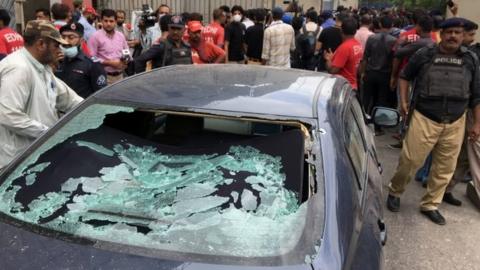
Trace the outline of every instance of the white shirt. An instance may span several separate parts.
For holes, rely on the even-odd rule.
[[[264,40],[262,54],[262,59],[267,60],[267,65],[274,66],[286,67],[290,67],[290,52],[295,49],[295,41],[294,30],[291,25],[286,24],[279,20],[280,21],[275,21],[265,30],[264,35]]]
[[[245,25],[245,29],[249,29],[248,28],[255,25],[255,23],[251,20],[249,18],[245,18],[242,23]]]
[[[49,128],[53,126],[59,119],[58,113],[68,111],[83,100],[70,88],[63,82],[54,75],[50,67],[39,62],[24,48],[9,55],[0,62],[0,168],[4,167],[16,156],[24,150],[38,137]]]
[[[362,26],[356,33],[354,37],[355,37],[355,39],[361,43],[363,49],[365,49],[366,43],[369,37],[374,34],[372,31],[370,31],[368,27],[364,26]]]
[[[305,25],[306,30],[309,32],[315,32],[318,28],[318,33],[316,37],[317,41],[323,29],[320,25],[319,27],[318,24],[314,22],[307,22]],[[303,26],[300,30],[300,33],[303,34]]]

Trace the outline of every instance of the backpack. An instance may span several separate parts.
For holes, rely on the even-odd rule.
[[[306,26],[305,24],[302,29],[303,29],[302,34],[299,35],[297,39],[298,39],[297,45],[298,43],[300,47],[299,52],[302,59],[307,59],[313,57],[315,53],[317,38],[321,28],[317,24],[317,28],[316,31],[307,31]]]

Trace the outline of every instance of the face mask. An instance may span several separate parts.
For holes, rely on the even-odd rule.
[[[73,46],[69,48],[64,48],[62,45],[61,49],[64,55],[68,58],[74,58],[78,53],[78,48],[77,46]]]
[[[233,16],[233,20],[236,22],[241,22],[242,16],[238,14],[237,14]]]

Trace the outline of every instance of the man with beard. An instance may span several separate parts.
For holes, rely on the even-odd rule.
[[[190,46],[183,41],[182,37],[185,27],[181,16],[172,16],[168,28],[169,33],[166,39],[159,42],[159,44],[154,45],[147,51],[135,59],[135,73],[140,73],[145,71],[147,62],[152,60],[152,67],[153,69],[165,66],[181,64],[192,64],[192,55]]]
[[[156,11],[157,22],[156,22],[154,26],[150,28],[150,29],[152,33],[152,39],[154,42],[163,36],[164,30],[162,30],[161,23],[161,18],[167,15],[170,15],[170,8],[169,6],[165,4],[161,4]],[[164,32],[168,32],[168,29],[167,31]]]
[[[129,60],[129,47],[123,34],[115,30],[116,22],[116,12],[110,9],[106,9],[102,11],[101,19],[102,21],[102,29],[94,33],[88,42],[92,56],[102,63],[107,73],[107,80],[109,85],[119,81],[123,79],[123,73],[127,66]],[[123,52],[128,52],[128,56],[127,54]]]
[[[127,27],[125,23],[126,13],[124,10],[117,10],[116,13],[117,17],[116,22],[117,26],[116,24],[115,30],[123,34],[128,41],[130,38],[130,36]]]
[[[467,190],[467,194],[475,205],[480,208],[480,201],[479,197],[480,193],[480,140],[473,141],[468,139],[468,134],[466,134],[459,157],[458,158],[455,172],[449,184],[446,189],[443,199],[444,202],[457,206],[461,206],[462,202],[454,197],[452,191],[458,183],[464,180],[468,171],[470,171],[474,185],[469,184]],[[470,20],[466,20],[464,25],[465,31],[463,45],[467,47],[479,57],[480,57],[479,44],[472,45],[475,40],[476,31],[478,30],[478,25]],[[470,110],[467,115],[467,131],[470,129],[473,123]]]
[[[88,7],[84,10],[83,15],[78,22],[83,25],[84,31],[84,38],[87,42],[91,36],[92,35],[96,32],[96,28],[93,25],[96,19],[97,15],[96,10],[92,7]]]
[[[56,70],[55,75],[62,80],[80,96],[86,98],[95,92],[107,86],[106,74],[103,67],[100,63],[93,61],[84,54],[81,49],[81,44],[83,40],[83,26],[78,23],[72,23],[64,26],[59,30],[63,38],[70,44],[68,45],[62,45],[61,49],[65,57]]]
[[[425,160],[428,154],[432,152],[432,165],[426,192],[422,199],[419,211],[439,226],[447,223],[438,210],[448,184],[454,173],[465,132],[466,114],[468,107],[472,108],[473,122],[468,132],[469,140],[476,141],[480,136],[480,82],[479,61],[475,54],[462,46],[464,35],[464,19],[454,18],[445,21],[441,26],[441,42],[419,50],[410,60],[400,76],[400,103],[401,113],[404,118],[408,115],[409,119],[409,127],[404,140],[397,170],[390,183],[387,207],[391,212],[398,212],[400,208],[400,197],[405,190],[406,186]],[[413,94],[413,103],[408,103],[408,90],[410,81],[414,81]]]
[[[38,137],[57,122],[59,112],[67,112],[83,100],[62,81],[55,77],[50,66],[55,60],[60,51],[60,44],[66,45],[68,44],[60,35],[52,23],[44,21],[36,20],[27,23],[24,34],[25,47],[7,56],[0,64],[0,142],[0,169],[7,165],[10,161],[32,143]]]
[[[189,38],[189,42],[191,46],[192,54],[192,60],[194,64],[217,64],[225,62],[225,51],[217,46],[212,42],[208,42],[203,40],[202,35],[202,31],[203,25],[198,21],[190,21],[188,24]]]

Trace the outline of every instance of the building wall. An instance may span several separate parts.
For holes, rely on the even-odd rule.
[[[480,2],[477,0],[457,0],[454,2],[458,3],[459,7],[459,12],[458,16],[466,18],[477,23],[478,24],[480,24],[480,19],[479,4]],[[480,43],[480,34],[476,34],[476,41]],[[447,11],[447,15],[448,17],[452,16],[449,11]]]

